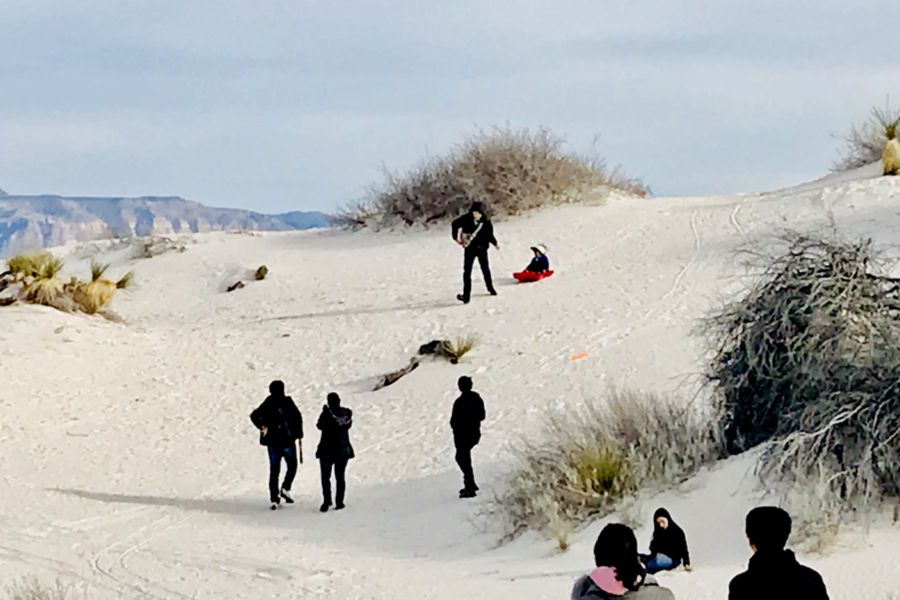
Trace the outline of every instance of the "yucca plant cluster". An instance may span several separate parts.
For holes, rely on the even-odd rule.
[[[4,276],[5,283],[0,288],[19,285],[17,299],[25,302],[53,307],[66,312],[83,312],[89,314],[95,314],[102,311],[110,305],[117,291],[131,288],[134,282],[133,273],[129,272],[117,281],[108,280],[105,275],[110,265],[93,261],[91,265],[91,279],[87,281],[73,277],[66,283],[60,276],[65,262],[49,253],[45,251],[34,253],[22,253],[7,259],[7,270]]]

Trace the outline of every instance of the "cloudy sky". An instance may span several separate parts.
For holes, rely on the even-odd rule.
[[[656,195],[689,195],[769,189],[822,176],[836,157],[847,126],[890,95],[900,102],[900,14],[893,0],[681,0],[461,0],[434,2],[421,0],[0,0],[0,187],[9,192],[78,195],[180,195],[211,205],[251,208],[271,212],[329,208],[360,195],[380,178],[382,164],[393,171],[443,151],[478,127],[508,123],[514,127],[546,126],[565,137],[575,151],[587,151],[598,134],[600,153],[650,185]]]

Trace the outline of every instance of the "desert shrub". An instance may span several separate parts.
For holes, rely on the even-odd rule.
[[[827,489],[843,499],[868,501],[899,494],[897,474],[900,464],[900,280],[887,275],[891,263],[874,246],[871,239],[848,241],[835,234],[809,235],[792,232],[781,236],[773,251],[751,254],[757,274],[746,293],[706,321],[713,357],[707,374],[717,393],[724,439],[730,452],[736,453],[767,442],[760,460],[760,473],[765,478],[799,483],[811,479],[828,482]]]
[[[13,281],[22,284],[21,293],[25,300],[32,303],[46,305],[51,305],[62,288],[62,282],[58,277],[64,265],[62,260],[45,251],[36,253],[22,253],[7,259],[8,272],[12,275]]]
[[[721,455],[714,419],[689,406],[656,395],[613,390],[600,400],[587,401],[581,406],[554,413],[549,416],[544,434],[538,441],[522,440],[511,448],[518,465],[487,508],[492,523],[501,523],[503,539],[510,539],[529,529],[546,531],[564,547],[567,533],[590,518],[610,513],[624,500],[645,489],[657,490],[678,484]]]
[[[846,171],[862,167],[878,161],[882,158],[882,153],[888,140],[896,137],[896,131],[900,122],[900,107],[892,107],[888,101],[884,108],[873,107],[869,119],[861,123],[852,125],[849,133],[845,138],[846,146],[841,157],[832,167],[832,171]]]
[[[587,192],[604,186],[643,196],[647,193],[639,181],[627,177],[617,170],[609,170],[603,161],[576,155],[566,151],[564,140],[543,128],[533,132],[526,129],[516,130],[506,127],[478,133],[451,150],[446,156],[428,159],[403,174],[395,174],[385,171],[383,183],[371,190],[367,196],[339,211],[332,219],[333,224],[355,228],[421,224],[426,225],[458,216],[468,208],[473,200],[483,201],[489,213],[494,216],[514,215],[546,205],[577,201]]]
[[[477,334],[466,334],[468,335],[458,336],[454,341],[444,342],[442,346],[443,354],[447,356],[452,363],[457,363],[470,352],[479,344],[480,340]]]
[[[69,588],[59,581],[52,586],[45,585],[36,579],[26,579],[21,581],[13,583],[7,590],[9,600],[65,600],[69,595]]]
[[[128,272],[117,283],[103,278],[110,265],[92,261],[91,268],[92,277],[90,282],[79,281],[74,279],[65,287],[75,304],[84,312],[88,314],[95,314],[108,306],[112,301],[118,289],[129,289],[134,285],[133,272]]]

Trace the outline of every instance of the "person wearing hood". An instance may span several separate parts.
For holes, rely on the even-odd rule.
[[[788,513],[782,509],[771,506],[753,508],[747,515],[745,532],[754,555],[750,559],[747,571],[736,576],[729,584],[729,600],[758,600],[764,598],[768,600],[828,600],[827,590],[821,575],[812,569],[798,563],[792,551],[784,549],[791,532],[792,521]]]
[[[333,469],[335,477],[335,509],[340,510],[344,508],[345,490],[345,473],[348,460],[354,458],[355,454],[349,439],[349,430],[352,425],[352,411],[348,408],[341,406],[341,400],[337,393],[328,393],[327,401],[317,422],[317,428],[322,432],[316,455],[320,462],[321,472],[321,482],[323,494],[323,503],[320,508],[321,512],[327,512],[332,505],[331,482],[331,474]]]
[[[260,406],[251,413],[250,418],[252,422],[260,431],[260,444],[266,446],[268,450],[270,469],[269,488],[272,511],[277,509],[282,498],[289,504],[295,502],[289,493],[297,471],[298,463],[297,441],[302,444],[303,432],[302,415],[293,400],[285,394],[284,382],[272,381],[269,387],[270,394]],[[287,466],[287,471],[283,482],[279,489],[280,466],[283,458]]]
[[[576,582],[572,591],[571,600],[614,600],[620,598],[631,600],[675,600],[674,594],[666,588],[660,587],[653,577],[647,574],[638,556],[636,538],[632,530],[624,524],[608,524],[601,532],[594,546],[594,556],[596,569]]]
[[[534,253],[534,257],[526,268],[525,271],[533,272],[538,274],[546,272],[550,269],[549,260],[546,254],[546,247],[542,244],[531,247],[531,249]]]
[[[672,570],[683,564],[686,570],[691,571],[690,559],[686,537],[683,530],[673,521],[668,511],[664,508],[659,508],[654,514],[654,531],[650,546],[650,554],[641,557],[645,564],[649,573],[654,573],[665,570]]]
[[[489,245],[493,245],[499,251],[499,245],[494,235],[492,223],[484,212],[484,208],[481,202],[475,201],[469,211],[452,222],[452,238],[464,248],[463,293],[458,295],[457,299],[464,303],[470,302],[472,284],[471,275],[475,260],[479,262],[488,292],[493,296],[498,295],[493,285],[488,258]]]

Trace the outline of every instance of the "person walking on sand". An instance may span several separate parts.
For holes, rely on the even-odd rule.
[[[269,465],[269,491],[272,511],[278,508],[282,498],[289,504],[295,502],[289,493],[298,468],[298,456],[302,462],[303,421],[301,413],[291,398],[285,395],[284,383],[278,380],[271,382],[269,388],[270,394],[260,406],[251,413],[250,418],[253,423],[260,431],[260,444],[268,447]],[[280,466],[283,458],[288,467],[283,483],[279,489]]]
[[[320,462],[323,497],[323,503],[320,508],[321,512],[327,512],[332,505],[331,480],[332,468],[335,476],[335,509],[340,510],[344,508],[345,490],[345,474],[348,460],[355,457],[354,451],[349,440],[349,430],[352,425],[352,411],[348,408],[341,406],[341,400],[337,393],[329,393],[327,397],[327,403],[324,407],[317,422],[317,428],[322,432],[316,455]]]
[[[481,436],[481,423],[485,418],[485,412],[484,403],[480,395],[473,391],[473,383],[471,377],[463,376],[458,379],[458,387],[461,394],[454,403],[450,423],[453,434],[456,451],[456,461],[463,474],[464,486],[459,493],[460,498],[474,498],[479,488],[475,482],[472,463],[471,451],[479,443]]]
[[[690,559],[686,537],[683,530],[673,521],[668,511],[664,508],[659,508],[654,514],[654,531],[650,546],[650,554],[640,556],[646,566],[647,572],[652,574],[666,570],[672,570],[683,564],[686,571],[691,571]]]
[[[499,251],[499,245],[494,235],[493,226],[490,220],[484,213],[484,208],[482,202],[474,201],[469,211],[452,222],[452,238],[464,248],[463,293],[456,298],[464,303],[470,302],[472,283],[471,276],[474,263],[477,258],[481,268],[487,290],[493,296],[498,295],[493,285],[489,264],[488,255],[489,246],[493,245]]]
[[[750,559],[747,571],[735,576],[729,586],[729,600],[758,600],[764,598],[768,600],[828,600],[827,590],[821,575],[812,569],[799,564],[793,553],[785,548],[791,532],[792,520],[788,513],[780,508],[771,506],[753,508],[746,516],[745,532],[754,555]]]
[[[571,593],[571,600],[615,600],[621,598],[632,600],[675,600],[674,594],[668,589],[659,586],[652,575],[648,575],[638,557],[636,537],[631,529],[625,525],[613,523],[604,527],[597,539],[593,549],[596,569],[576,582]]]

